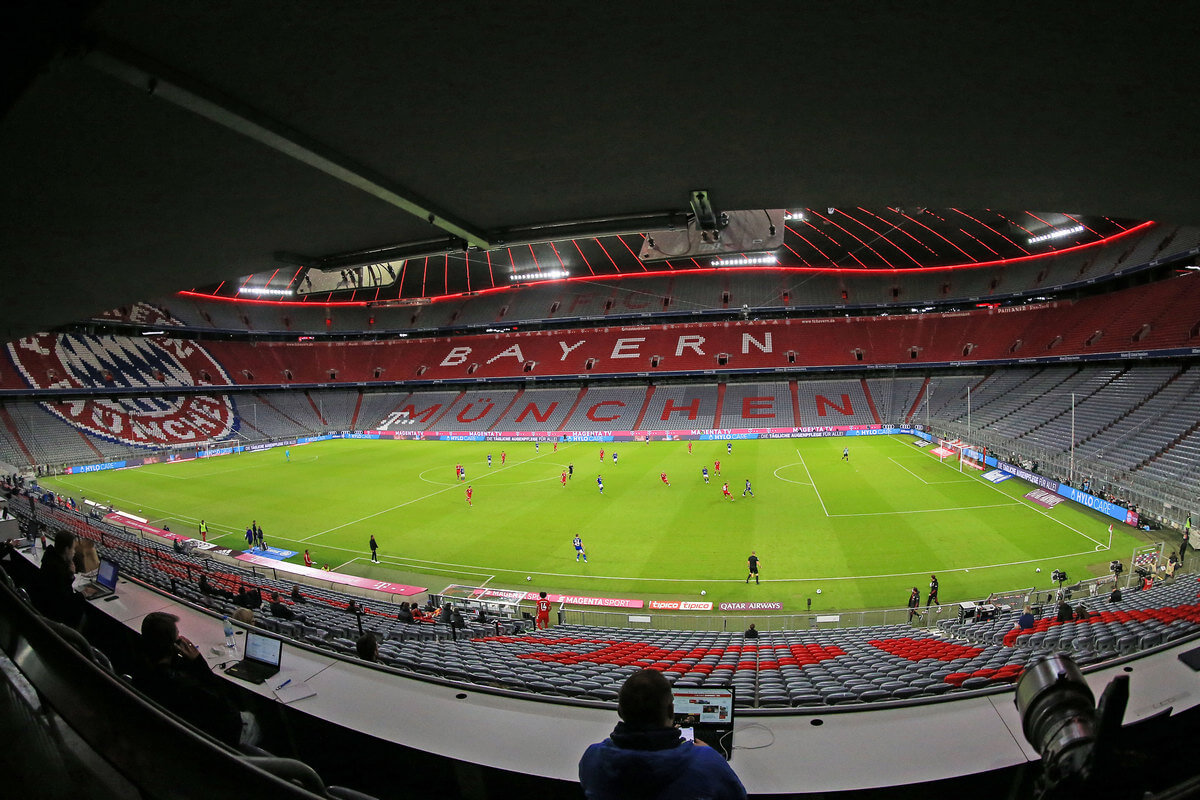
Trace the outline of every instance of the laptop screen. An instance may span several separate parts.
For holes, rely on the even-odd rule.
[[[278,667],[280,664],[282,641],[248,631],[246,641],[245,658],[273,666]]]
[[[96,578],[97,582],[109,589],[115,589],[118,575],[118,568],[116,563],[105,559],[101,559]]]
[[[672,692],[675,724],[682,728],[692,728],[696,737],[718,750],[728,760],[732,755],[732,733],[734,725],[735,692],[733,688],[691,688],[675,687]]]

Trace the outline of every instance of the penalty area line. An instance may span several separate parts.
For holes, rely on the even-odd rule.
[[[1025,505],[1016,501],[1007,503],[944,508],[894,511],[853,513],[847,514],[827,515],[833,518],[904,515],[930,513],[963,511],[967,510]]]
[[[798,448],[797,447],[796,451],[802,465],[805,469],[807,475],[808,475],[810,483],[821,505],[823,512],[827,517],[831,517],[824,503],[820,493],[815,484],[815,481],[811,475],[811,473]]]
[[[996,485],[978,475],[971,474],[971,478],[998,493],[1015,500],[1015,504],[1040,514],[1049,520],[1087,539],[1097,545],[1094,551],[1111,550],[1111,536],[1107,545],[1072,526],[1053,517],[1046,511],[1036,507],[1020,498],[1013,498]],[[929,458],[936,458],[932,454],[926,453]]]

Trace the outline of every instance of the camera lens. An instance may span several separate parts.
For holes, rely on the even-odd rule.
[[[1043,757],[1047,776],[1064,771],[1077,771],[1085,760],[1095,739],[1095,698],[1076,664],[1068,657],[1062,654],[1047,657],[1032,664],[1023,674],[1017,685],[1015,703],[1021,716],[1024,735]]]

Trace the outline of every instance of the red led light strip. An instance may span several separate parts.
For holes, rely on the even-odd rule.
[[[981,268],[1061,256],[1068,253],[1110,243],[1145,230],[1158,223],[1149,220],[1105,239],[1073,246],[1062,250],[983,262],[907,269],[901,270],[874,268],[851,269],[834,266],[828,267],[748,267],[700,268],[688,270],[688,274],[712,274],[734,272],[771,272],[809,274],[883,275],[936,273]],[[225,302],[283,306],[299,306],[312,305],[313,301],[289,301],[226,297],[192,291],[179,291],[176,295]],[[615,280],[670,276],[676,274],[668,269],[663,271],[597,276],[577,276],[560,281],[568,283],[582,281]],[[465,297],[465,292],[430,298],[434,303]],[[514,287],[501,286],[479,291],[475,294],[511,291]],[[323,305],[366,305],[361,302],[327,300]],[[537,281],[532,283],[548,283],[552,281]]]

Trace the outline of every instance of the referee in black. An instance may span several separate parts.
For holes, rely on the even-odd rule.
[[[756,552],[752,550],[747,562],[748,566],[748,576],[745,582],[748,584],[751,577],[754,578],[756,585],[759,584],[759,568],[758,570],[759,559],[756,554]]]

